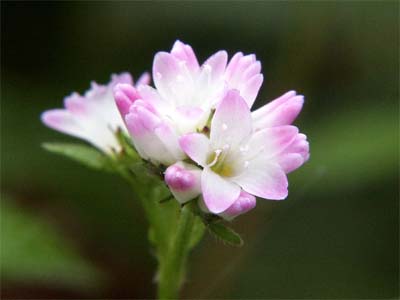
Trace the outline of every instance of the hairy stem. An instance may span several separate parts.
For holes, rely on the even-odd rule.
[[[191,204],[186,204],[181,210],[175,235],[171,239],[169,248],[164,258],[160,263],[159,269],[158,296],[159,299],[179,299],[179,292],[183,282],[184,277],[186,260],[189,250],[189,243],[194,221],[194,216],[191,211],[189,205]]]
[[[118,170],[121,176],[129,182],[134,192],[137,193],[146,214],[150,226],[156,234],[158,265],[158,299],[178,299],[180,289],[184,280],[185,267],[190,245],[190,240],[195,218],[191,210],[191,202],[181,208],[178,221],[175,230],[171,231],[165,231],[166,224],[161,222],[161,218],[166,214],[165,207],[161,207],[158,199],[160,195],[151,193],[156,191],[155,187],[143,189],[143,183],[137,181],[124,167]]]

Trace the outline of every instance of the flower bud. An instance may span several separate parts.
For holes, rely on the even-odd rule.
[[[201,192],[200,184],[201,170],[194,166],[183,162],[179,162],[167,168],[164,179],[166,183],[169,187],[172,193],[178,201],[182,204],[197,197]]]
[[[233,220],[236,217],[249,211],[255,207],[256,205],[256,197],[242,190],[239,195],[239,196],[231,206],[221,213],[217,214],[219,216],[229,221]],[[209,209],[206,206],[202,197],[199,202],[199,205],[200,209],[207,213],[210,213]]]
[[[138,92],[134,86],[129,84],[127,84],[121,83],[123,84],[118,84],[114,87],[113,92],[115,101],[119,111],[122,117],[124,118],[127,113],[128,115],[130,107],[136,100],[140,98],[140,96]]]
[[[126,125],[131,136],[136,149],[141,157],[151,161],[156,164],[170,165],[180,160],[184,159],[185,155],[180,148],[178,142],[178,137],[174,129],[166,121],[162,120],[149,103],[139,99],[130,107],[129,112],[125,117]]]
[[[242,190],[238,198],[228,209],[221,213],[219,215],[225,219],[229,221],[230,221],[236,217],[249,211],[255,207],[256,205],[256,197]]]

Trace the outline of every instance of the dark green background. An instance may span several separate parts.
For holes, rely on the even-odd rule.
[[[110,175],[97,173],[65,159],[45,152],[39,145],[45,141],[75,141],[42,126],[38,118],[44,109],[61,106],[63,97],[73,91],[83,92],[92,80],[105,83],[112,72],[129,71],[136,77],[144,70],[150,70],[154,54],[161,50],[169,50],[175,40],[180,39],[192,45],[201,61],[219,49],[226,49],[230,55],[239,50],[255,54],[262,63],[265,80],[256,104],[262,105],[290,89],[295,89],[306,97],[304,109],[296,123],[308,137],[311,145],[311,159],[305,166],[290,175],[290,194],[287,200],[279,202],[259,200],[256,210],[237,219],[233,225],[246,241],[243,248],[231,248],[207,237],[191,256],[191,265],[183,295],[188,298],[398,298],[398,161],[399,5],[397,1],[265,2],[61,2],[45,3],[1,2],[1,177],[2,193],[1,264],[2,296],[12,298],[67,298],[71,297],[122,298],[154,297],[153,273],[155,265],[146,241],[146,224],[140,207],[123,181]]]

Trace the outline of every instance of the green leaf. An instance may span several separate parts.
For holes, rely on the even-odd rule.
[[[84,165],[90,168],[98,170],[112,171],[112,162],[110,158],[106,155],[92,147],[81,144],[63,143],[45,143],[41,145],[45,149],[50,152],[58,154],[63,155]]]
[[[102,284],[103,276],[98,269],[83,258],[74,246],[68,240],[64,238],[62,233],[57,231],[54,227],[43,219],[36,216],[28,212],[13,204],[9,198],[2,195],[1,216],[1,225],[2,229],[1,240],[0,263],[2,277],[7,280],[27,282],[40,282],[43,284],[55,284],[67,287],[78,288],[85,290],[89,288],[99,289]]]
[[[224,242],[230,245],[235,246],[241,246],[243,245],[243,241],[239,234],[237,233],[232,229],[228,227],[221,223],[209,223],[207,227],[212,234]]]

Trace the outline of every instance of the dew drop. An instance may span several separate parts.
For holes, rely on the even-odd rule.
[[[242,146],[238,149],[240,149],[240,153],[241,152],[244,153],[242,152],[247,152],[249,149],[248,145],[244,145],[246,146]]]

